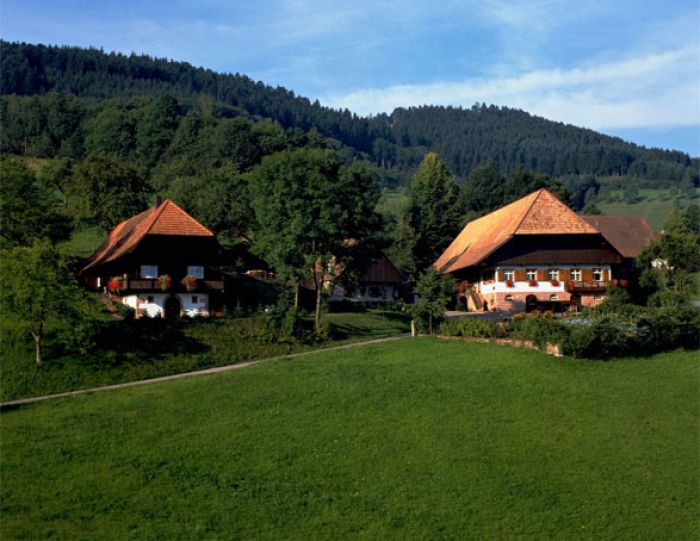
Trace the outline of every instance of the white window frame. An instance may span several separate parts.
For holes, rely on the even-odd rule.
[[[573,268],[570,270],[571,276],[571,280],[574,281],[582,281],[582,269],[578,268]]]
[[[512,295],[506,295],[505,298],[505,300],[509,302],[513,302],[514,300],[514,296]]]
[[[537,281],[537,269],[526,269],[526,276],[528,281],[533,280],[533,281]]]
[[[552,302],[558,302],[558,296],[556,294],[552,294],[551,296],[550,294],[549,301]]]
[[[140,268],[140,275],[139,273],[141,279],[158,279],[158,265],[141,265]]]
[[[600,268],[594,268],[592,271],[593,277],[593,281],[600,282],[604,281],[604,269]],[[595,276],[598,275],[598,277]]]
[[[509,281],[514,282],[515,280],[515,270],[513,269],[503,269],[504,282],[505,281]]]
[[[195,265],[193,266],[188,266],[187,269],[187,275],[193,277],[197,279],[204,279],[204,266]]]
[[[548,280],[552,281],[555,280],[559,280],[560,273],[559,269],[549,269],[548,272]]]

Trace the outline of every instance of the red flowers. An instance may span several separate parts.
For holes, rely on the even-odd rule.
[[[194,277],[190,275],[188,275],[183,278],[181,282],[185,287],[188,292],[192,291],[196,289],[198,284],[197,278]]]
[[[629,281],[625,279],[621,279],[619,282],[621,287],[624,288],[628,287],[629,283]]]
[[[511,280],[506,280],[505,284],[507,285],[505,286],[511,288],[514,287],[514,282]]]
[[[109,292],[118,292],[122,288],[123,284],[122,278],[118,277],[113,277],[108,281],[107,286]]]
[[[537,280],[533,279],[530,279],[529,282],[528,282],[531,287],[537,286]]]
[[[557,279],[553,279],[552,281],[551,279],[551,285],[553,286],[557,286],[559,285],[559,281]]]

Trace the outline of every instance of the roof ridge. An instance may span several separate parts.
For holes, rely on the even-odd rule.
[[[545,188],[541,188],[536,191],[537,196],[535,196],[529,206],[527,206],[521,218],[511,232],[510,237],[516,234],[516,233],[534,206],[535,203],[539,198],[543,190],[546,191]]]
[[[175,202],[169,199],[164,200],[169,203],[185,215],[192,221],[198,225],[212,235],[214,235],[213,231],[203,224],[198,220],[191,215]]]
[[[150,223],[142,235],[143,236],[148,235],[151,230],[156,222],[158,218],[163,212],[168,203],[172,203],[172,201],[166,198],[159,206],[154,209],[155,211]]]

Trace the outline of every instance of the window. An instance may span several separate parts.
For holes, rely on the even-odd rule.
[[[571,280],[574,281],[582,281],[582,270],[577,268],[573,268],[575,269],[571,269],[571,274],[570,272]]]
[[[158,265],[141,265],[140,270],[140,277],[143,279],[154,279],[158,277]]]
[[[504,280],[509,281],[514,281],[515,279],[515,271],[512,269],[506,269],[508,270],[503,270]]]
[[[557,269],[549,269],[548,274],[548,279],[553,281],[554,280],[559,280],[559,270]]]
[[[198,304],[198,296],[195,295],[191,297],[191,300],[192,304]]]
[[[154,303],[154,296],[148,296],[147,299],[147,303],[151,304]]]
[[[593,280],[596,281],[603,281],[603,269],[599,268],[594,268],[593,271]]]
[[[383,288],[377,287],[372,285],[369,289],[369,296],[372,298],[382,298],[384,295]]]
[[[599,294],[597,294],[593,296],[594,300],[602,300],[603,298],[603,296]]]
[[[514,299],[513,295],[506,295],[505,298],[506,301],[510,301],[510,302],[514,301]]]
[[[187,269],[187,275],[191,276],[198,279],[203,279],[204,277],[204,267],[202,266],[188,266]]]
[[[537,279],[537,270],[535,269],[527,269],[526,272],[526,277],[528,281],[536,281]]]
[[[558,302],[558,296],[553,294],[554,295],[550,295],[549,300],[551,302]]]

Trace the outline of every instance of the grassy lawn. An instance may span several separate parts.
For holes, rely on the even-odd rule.
[[[66,355],[49,347],[45,351],[46,363],[37,368],[33,361],[33,345],[24,337],[11,337],[4,328],[0,349],[1,400],[8,400],[149,378],[298,352],[314,348],[327,347],[349,342],[403,333],[409,330],[410,318],[404,314],[378,310],[356,313],[338,313],[324,314],[324,321],[328,326],[330,339],[322,343],[308,344],[292,339],[277,341],[265,330],[265,320],[261,317],[170,322],[162,320],[115,321],[103,330],[96,341],[100,346],[85,355]],[[306,326],[313,325],[309,319]]]
[[[534,351],[420,338],[261,364],[236,372],[35,404],[2,414],[0,535],[4,539],[51,538],[218,539],[440,539],[485,538],[696,539],[698,531],[700,370],[696,353],[673,352],[649,358],[601,362],[551,358]]]

